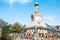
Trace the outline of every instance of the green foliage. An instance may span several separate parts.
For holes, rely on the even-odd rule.
[[[10,31],[15,32],[19,33],[23,31],[24,29],[21,24],[20,24],[18,22],[14,23],[14,25],[12,26],[12,30]]]
[[[0,26],[2,29],[2,37],[4,38],[8,36],[9,30],[9,26],[11,25],[7,25],[9,24],[1,19],[0,20]]]
[[[0,27],[4,27],[5,23],[6,24],[8,23],[6,22],[1,19],[0,20]]]
[[[15,33],[13,32],[18,33],[20,33],[25,30],[23,29],[26,28],[17,22],[12,25],[7,23],[8,22],[6,22],[2,20],[0,20],[0,27],[2,27],[2,37],[4,38],[8,37],[9,33]]]
[[[8,37],[9,32],[10,34],[9,27],[10,29],[10,25],[6,24],[6,26],[5,24],[2,30],[2,37],[4,38]]]

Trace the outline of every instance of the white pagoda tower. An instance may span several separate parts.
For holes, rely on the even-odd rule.
[[[31,32],[31,34],[34,30],[35,31],[39,33],[43,33],[46,34],[51,33],[55,33],[55,28],[53,31],[53,27],[49,25],[46,23],[42,22],[42,18],[43,18],[42,14],[39,14],[38,9],[39,9],[39,5],[37,1],[34,6],[35,6],[35,8],[34,12],[35,10],[34,14],[31,15],[31,19],[32,21],[28,24],[27,24],[25,28],[26,30],[26,32]]]
[[[34,14],[31,15],[31,20],[33,21],[26,26],[28,28],[29,27],[33,27],[35,25],[44,27],[48,27],[45,25],[46,24],[42,22],[42,18],[43,18],[42,14],[39,14],[38,9],[39,9],[39,5],[37,1],[34,6],[35,6],[35,10]]]

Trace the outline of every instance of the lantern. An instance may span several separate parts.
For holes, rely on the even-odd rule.
[[[54,35],[52,34],[48,34],[48,37],[52,38]]]

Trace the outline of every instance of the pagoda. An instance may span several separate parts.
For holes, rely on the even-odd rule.
[[[46,23],[42,22],[43,15],[41,13],[40,15],[38,11],[39,9],[39,5],[37,1],[34,6],[35,6],[35,10],[34,14],[31,15],[31,19],[32,21],[28,24],[27,24],[25,28],[26,28],[27,32],[28,31],[30,30],[31,32],[35,30],[36,28],[36,31],[41,33],[44,32],[42,33],[47,33],[47,29],[51,28],[49,27],[48,27]],[[27,29],[28,29],[28,30],[27,31]]]

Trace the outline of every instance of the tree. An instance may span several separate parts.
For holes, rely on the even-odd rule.
[[[5,24],[2,30],[2,37],[4,38],[8,37],[9,33],[11,32],[9,30],[10,26],[11,25]]]
[[[2,28],[2,32],[1,30],[2,34],[2,38],[6,38],[8,35],[10,31],[9,30],[10,26],[11,25],[1,19],[0,20],[0,28]]]
[[[1,19],[0,20],[0,26],[1,28],[4,27],[5,23],[6,24],[8,23],[6,22]]]
[[[15,32],[19,33],[23,31],[24,29],[21,24],[20,24],[18,22],[14,23],[14,25],[12,26],[12,30],[10,31]]]

